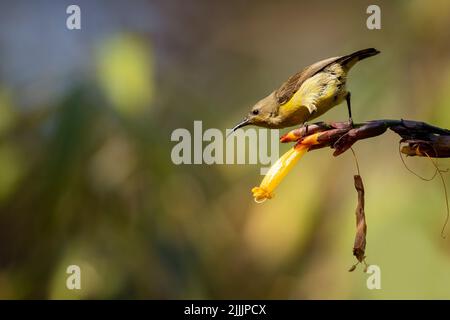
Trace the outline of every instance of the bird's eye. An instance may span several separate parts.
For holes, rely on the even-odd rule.
[[[259,114],[259,110],[258,109],[254,109],[253,111],[252,109],[252,114],[254,115],[258,115]]]

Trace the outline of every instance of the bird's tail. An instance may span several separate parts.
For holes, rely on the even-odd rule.
[[[360,50],[348,55],[342,57],[338,60],[341,64],[350,68],[351,67],[357,62],[359,61],[378,54],[381,52],[374,48],[369,48],[367,49]]]

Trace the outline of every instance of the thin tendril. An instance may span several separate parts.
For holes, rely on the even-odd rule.
[[[353,155],[355,162],[358,174],[360,177],[360,172],[358,160],[356,155],[355,152],[351,146],[350,149]]]
[[[405,168],[410,172],[419,178],[425,181],[429,181],[433,180],[436,176],[439,170],[439,169],[436,168],[436,170],[431,178],[426,178],[418,174],[408,167],[402,155],[401,150],[401,141],[399,144],[399,150],[398,148],[400,158]]]
[[[447,170],[440,170],[436,162],[425,152],[424,151],[425,154],[430,160],[436,169],[436,171],[439,175],[441,179],[444,189],[444,193],[446,204],[446,216],[444,224],[441,231],[441,236],[444,240],[446,238],[445,233],[444,235],[445,229],[449,221],[450,215],[450,210],[449,205],[447,188],[443,176],[442,172],[446,172]]]
[[[424,153],[428,158],[436,169],[434,175],[430,178],[425,178],[421,176],[409,168],[406,164],[401,152],[401,141],[399,144],[399,153],[401,161],[402,161],[405,168],[416,176],[425,181],[429,181],[433,180],[436,176],[438,173],[439,175],[441,180],[444,188],[444,193],[446,205],[446,216],[444,224],[441,230],[441,236],[444,240],[446,238],[445,234],[445,230],[450,218],[450,208],[448,198],[448,193],[444,178],[442,173],[448,171],[448,169],[440,169],[435,161],[425,152]],[[436,155],[438,154],[436,150],[432,144],[432,148],[434,149],[435,156]],[[420,146],[418,146],[417,149],[419,151]]]

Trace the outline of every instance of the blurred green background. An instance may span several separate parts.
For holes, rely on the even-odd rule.
[[[0,5],[0,299],[24,298],[75,299],[221,298],[328,299],[450,298],[450,238],[442,239],[439,234],[445,218],[445,204],[441,181],[424,182],[405,170],[398,156],[398,137],[392,133],[355,145],[365,185],[368,228],[367,262],[381,266],[382,290],[368,290],[362,269],[346,272],[355,261],[352,253],[355,225],[356,194],[353,186],[354,162],[350,152],[334,159],[329,148],[307,154],[276,191],[276,198],[259,205],[252,200],[250,189],[261,181],[260,165],[173,165],[170,156],[174,143],[169,138],[175,128],[193,129],[193,120],[203,120],[203,128],[229,128],[244,116],[250,106],[282,83],[290,75],[314,61],[368,47],[379,49],[383,53],[354,67],[349,82],[355,121],[385,118],[417,119],[448,128],[450,119],[450,2],[446,0],[362,1],[126,1],[75,1],[81,7],[82,31],[66,30],[66,7],[74,1],[2,1]],[[82,272],[82,290],[66,290],[66,267],[71,264],[80,265]],[[366,7],[373,3],[381,6],[382,30],[366,29]],[[409,166],[422,175],[433,175],[433,166],[425,159],[407,159]],[[323,120],[346,120],[344,104],[319,118]],[[445,159],[438,161],[445,169],[450,163]],[[281,153],[291,147],[283,144]]]

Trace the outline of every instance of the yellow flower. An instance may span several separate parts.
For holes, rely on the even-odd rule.
[[[318,143],[317,139],[320,133],[316,133],[307,137],[298,143],[281,157],[277,161],[269,170],[259,187],[254,187],[252,190],[253,196],[256,202],[259,203],[263,202],[267,199],[271,199],[273,196],[273,191],[298,161],[308,150],[311,146]]]

